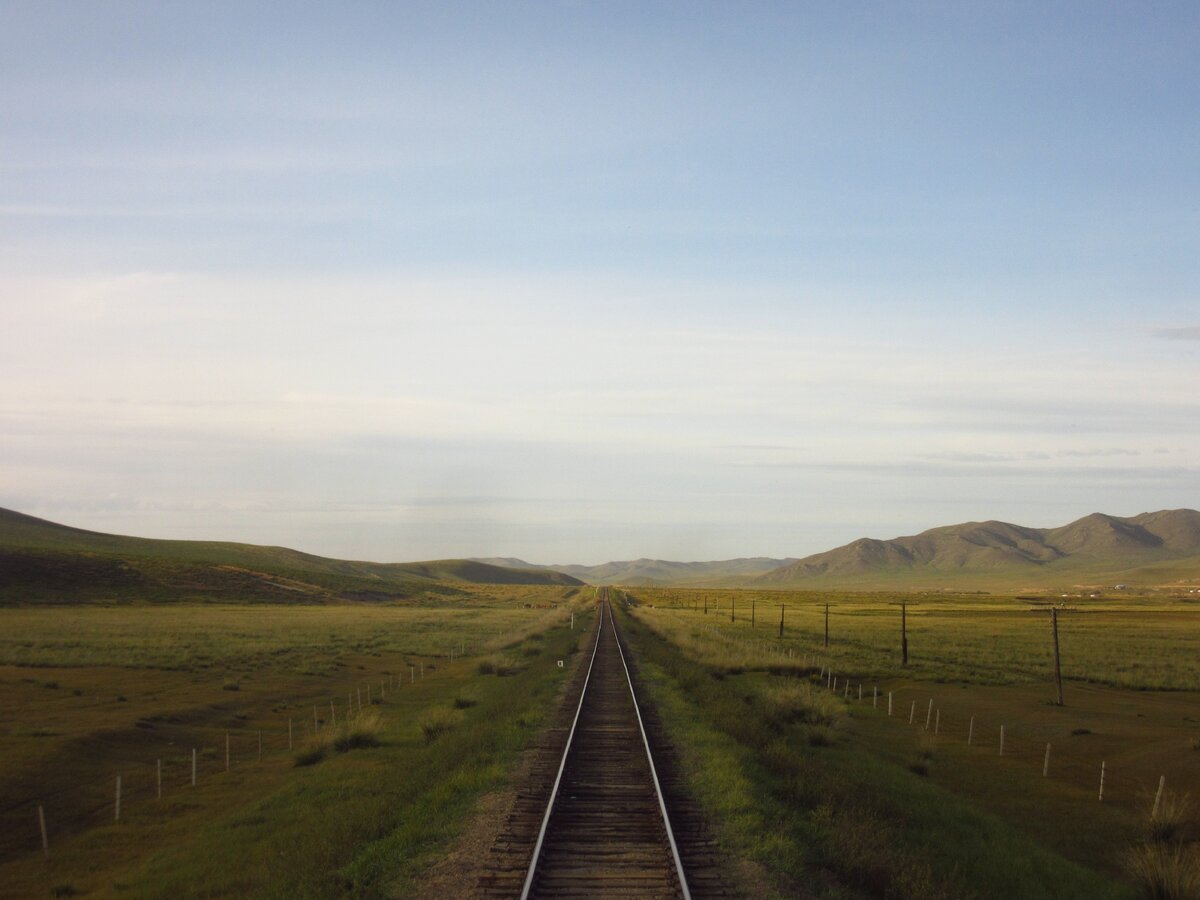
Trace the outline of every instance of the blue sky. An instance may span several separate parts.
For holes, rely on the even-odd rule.
[[[863,535],[886,537],[973,518],[1054,526],[1097,509],[1121,515],[1199,503],[1200,149],[1200,9],[1193,4],[703,4],[699,3],[359,4],[7,3],[0,39],[0,504],[102,531],[281,543],[331,555],[385,559],[504,554],[540,561],[806,555]]]

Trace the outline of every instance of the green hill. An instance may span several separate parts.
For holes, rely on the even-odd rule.
[[[504,568],[466,560],[448,560],[389,564],[331,559],[284,548],[225,542],[159,540],[106,534],[69,527],[0,508],[0,603],[118,601],[202,601],[316,603],[352,600],[378,601],[403,598],[429,589],[452,590],[455,583],[536,584],[578,585],[583,582],[555,571]]]

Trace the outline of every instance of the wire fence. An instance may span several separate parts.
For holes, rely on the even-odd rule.
[[[184,796],[198,797],[213,779],[282,764],[295,766],[296,754],[308,743],[371,708],[385,707],[404,690],[437,675],[442,664],[483,652],[513,636],[499,631],[490,642],[473,648],[460,640],[445,654],[406,659],[403,664],[345,684],[344,691],[275,704],[278,711],[254,721],[223,709],[223,723],[178,722],[170,715],[137,720],[133,729],[90,734],[73,745],[68,753],[84,776],[55,778],[53,787],[7,779],[0,797],[0,864],[35,852],[50,857],[56,842],[90,829],[119,823],[153,810],[182,815],[192,806],[169,802]],[[172,692],[159,691],[159,698]]]
[[[773,619],[763,617],[764,605],[758,608],[759,631],[752,631],[730,620],[731,611],[726,605],[723,622],[696,604],[681,608],[669,608],[673,614],[701,613],[684,617],[690,633],[709,641],[710,660],[719,660],[727,667],[773,671],[787,670],[808,678],[865,715],[873,714],[912,730],[915,746],[923,744],[931,755],[941,745],[995,759],[1000,764],[1023,767],[1031,775],[1069,786],[1080,799],[1121,807],[1141,815],[1154,809],[1165,791],[1195,789],[1200,783],[1200,726],[1191,737],[1179,727],[1168,736],[1156,735],[1158,744],[1150,758],[1138,758],[1144,747],[1141,736],[1110,727],[1113,718],[1105,711],[1090,707],[1083,716],[1071,707],[1071,699],[1080,700],[1080,691],[1098,692],[1103,689],[1068,682],[1067,716],[1055,713],[1054,684],[1048,680],[1045,702],[1028,710],[997,710],[996,692],[1005,688],[994,685],[912,685],[908,679],[921,677],[898,666],[891,674],[856,675],[853,660],[839,659],[836,647],[826,648],[820,631],[790,629],[779,635],[780,608],[776,604]],[[1195,706],[1195,717],[1180,717],[1184,721],[1200,722],[1200,705]]]

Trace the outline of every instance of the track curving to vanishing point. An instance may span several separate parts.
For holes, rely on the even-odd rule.
[[[564,711],[571,712],[552,728],[536,762],[527,790],[520,793],[512,815],[493,852],[493,865],[480,883],[481,895],[513,897],[597,897],[682,898],[724,896],[716,851],[696,807],[681,796],[680,783],[656,722],[638,703],[630,668],[610,606],[608,588],[600,588],[598,621],[585,664],[580,667],[577,704],[567,704]]]

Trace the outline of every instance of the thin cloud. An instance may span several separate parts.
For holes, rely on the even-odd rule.
[[[1200,341],[1200,325],[1193,326],[1171,327],[1162,327],[1154,329],[1153,333],[1155,337],[1171,340],[1194,341]]]

